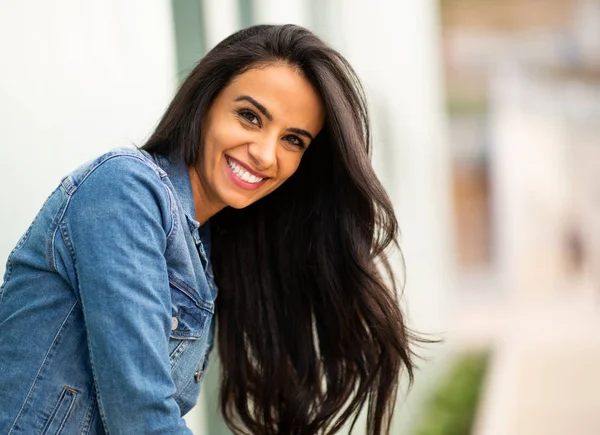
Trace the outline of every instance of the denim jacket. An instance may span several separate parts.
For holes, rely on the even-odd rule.
[[[0,434],[145,434],[192,434],[181,417],[195,405],[213,337],[213,316],[216,293],[210,262],[210,241],[208,223],[200,227],[195,218],[193,197],[186,165],[133,149],[116,149],[86,164],[64,178],[47,200],[29,228],[8,257],[3,285],[0,289]]]

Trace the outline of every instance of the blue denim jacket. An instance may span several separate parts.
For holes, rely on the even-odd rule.
[[[162,434],[192,434],[181,417],[195,405],[213,337],[213,316],[216,293],[210,262],[210,243],[208,223],[200,227],[196,220],[189,176],[185,165],[133,149],[116,149],[79,168],[65,178],[47,200],[29,228],[9,256],[0,296],[0,434]]]

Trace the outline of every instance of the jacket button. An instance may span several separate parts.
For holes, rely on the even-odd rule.
[[[194,378],[196,382],[200,382],[202,378],[203,374],[203,372],[201,369],[200,371],[196,371],[194,375]]]
[[[177,317],[172,317],[172,330],[176,330],[178,326],[178,321]]]

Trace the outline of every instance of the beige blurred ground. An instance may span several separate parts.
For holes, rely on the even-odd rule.
[[[511,302],[492,295],[474,297],[467,289],[462,304],[458,304],[449,334],[453,336],[457,346],[467,348],[493,348],[493,358],[485,381],[483,398],[479,406],[474,435],[596,435],[600,433],[600,335],[600,300],[589,288],[572,288],[570,292],[540,300]]]

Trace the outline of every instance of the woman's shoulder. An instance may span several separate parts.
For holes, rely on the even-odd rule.
[[[141,178],[154,178],[157,182],[166,177],[166,173],[156,163],[150,154],[143,150],[133,148],[119,147],[110,150],[97,157],[86,162],[68,174],[63,181],[63,185],[67,184],[70,191],[75,191],[83,184],[110,182],[117,180],[123,180]]]
[[[133,216],[145,210],[160,210],[161,214],[171,216],[175,207],[173,197],[165,181],[167,174],[154,160],[150,154],[142,150],[131,148],[115,148],[89,161],[73,171],[62,179],[61,184],[69,199],[68,204],[72,214],[77,214],[74,210],[79,210],[82,215],[92,211],[106,213],[127,213]]]
[[[131,148],[115,148],[89,161],[73,171],[62,179],[61,184],[68,198],[64,219],[70,223],[84,226],[92,220],[118,220],[125,218],[123,225],[138,225],[134,222],[144,216],[161,221],[164,230],[170,233],[173,226],[174,204],[173,197],[164,180],[167,176],[166,172],[155,162],[153,157],[145,151]]]

